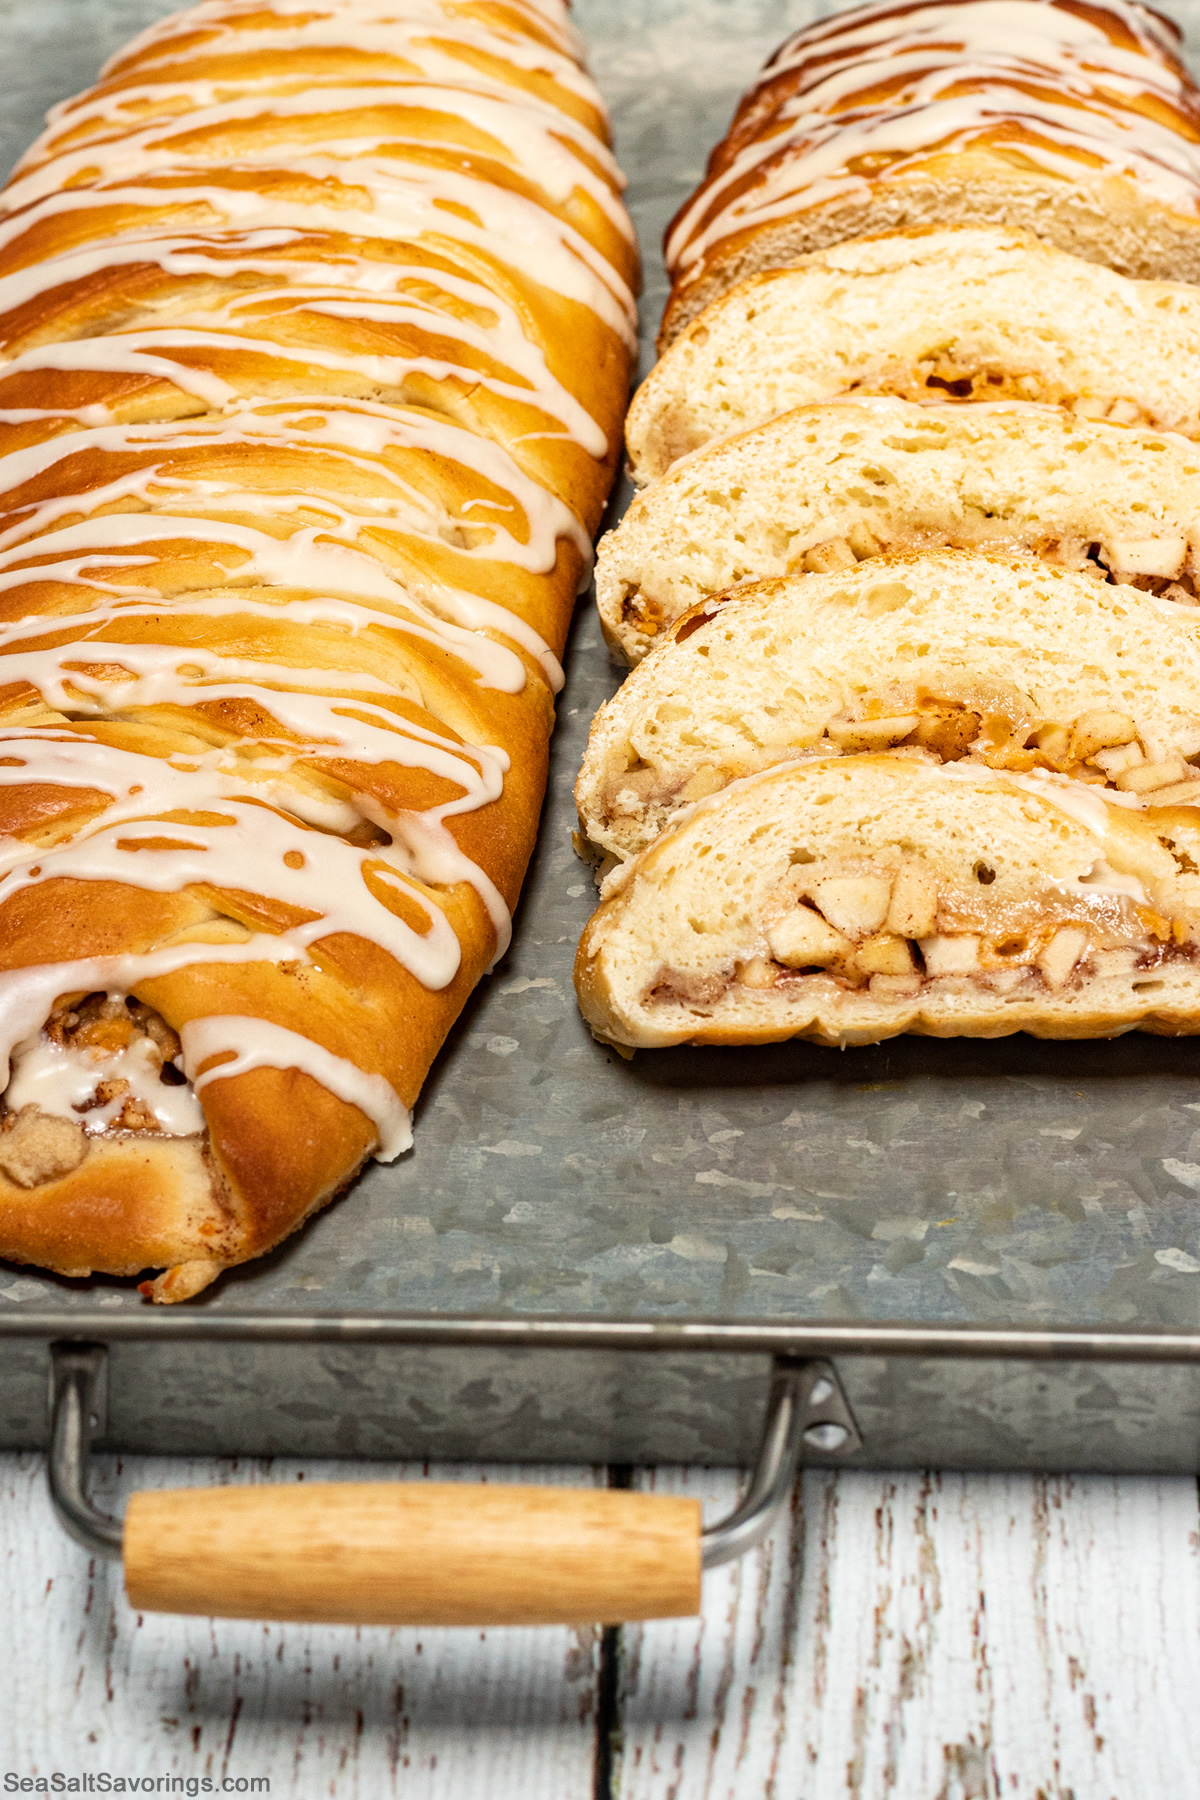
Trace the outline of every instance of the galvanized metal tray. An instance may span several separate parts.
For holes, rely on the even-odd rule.
[[[630,1064],[592,1042],[575,1008],[570,965],[595,889],[571,847],[572,785],[593,710],[618,682],[586,601],[574,632],[543,828],[509,956],[469,1005],[420,1100],[413,1154],[379,1168],[272,1257],[233,1273],[196,1304],[151,1311],[125,1283],[66,1281],[0,1264],[0,1446],[45,1441],[47,1341],[94,1340],[111,1345],[107,1440],[124,1448],[616,1460],[745,1460],[755,1447],[772,1351],[834,1355],[863,1436],[858,1462],[1196,1469],[1200,1455],[1200,1042],[1129,1037],[1110,1043],[900,1041],[844,1053],[805,1046],[642,1053]],[[646,343],[665,295],[657,244],[666,218],[693,184],[742,87],[774,44],[815,10],[800,0],[579,0],[576,13],[613,112],[647,260]],[[9,80],[0,155],[7,162],[31,139],[46,104],[88,82],[102,58],[167,7],[156,0],[9,0],[0,12],[0,52]],[[1200,0],[1174,13],[1200,24]]]

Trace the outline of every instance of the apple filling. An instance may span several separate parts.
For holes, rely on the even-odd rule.
[[[782,553],[778,565],[754,572],[770,576],[847,571],[874,557],[947,548],[1002,552],[1026,551],[1059,568],[1090,572],[1111,583],[1131,586],[1192,607],[1200,600],[1200,571],[1193,566],[1187,539],[1171,537],[1093,541],[1063,535],[1030,542],[1014,521],[980,514],[975,522],[952,530],[920,525],[884,536],[860,519],[844,533],[811,546],[786,560]],[[645,637],[654,638],[669,627],[675,616],[669,604],[631,583],[622,598],[622,619]],[[735,586],[751,578],[743,573],[729,585]],[[787,539],[780,534],[781,551]]]
[[[1131,717],[1115,709],[1093,709],[1069,723],[1032,724],[1028,719],[1014,719],[1003,710],[920,693],[905,712],[886,696],[872,698],[830,719],[824,728],[831,747],[839,753],[879,752],[902,747],[926,750],[945,763],[971,756],[994,768],[1026,773],[1041,767],[1085,782],[1147,797],[1152,804],[1200,804],[1200,771],[1179,752],[1158,753],[1146,745]]]
[[[1122,893],[1101,891],[1080,897],[1053,892],[1036,901],[990,909],[944,887],[929,862],[909,855],[888,868],[861,858],[815,860],[795,867],[765,908],[762,943],[723,970],[689,974],[663,967],[648,986],[647,999],[704,1009],[715,1005],[734,989],[798,995],[813,977],[848,994],[891,1002],[915,999],[921,993],[980,991],[1005,996],[1024,988],[1031,992],[1060,994],[1090,978],[1133,974],[1198,950],[1187,929]],[[982,859],[975,867],[976,882],[986,890],[996,874]]]
[[[1200,804],[1200,770],[1176,750],[1164,755],[1145,743],[1131,717],[1113,709],[1090,710],[1069,723],[1038,723],[1030,718],[1014,718],[1005,705],[951,698],[911,689],[879,693],[829,718],[819,739],[760,756],[733,767],[704,763],[679,777],[642,762],[609,782],[607,809],[612,818],[657,818],[661,830],[671,809],[709,797],[733,779],[785,757],[891,752],[926,753],[945,763],[971,758],[994,768],[1025,774],[1039,768],[1146,798],[1153,805]]]
[[[194,1135],[204,1128],[204,1115],[180,1064],[180,1039],[156,1011],[133,998],[94,993],[58,1007],[40,1033],[14,1049],[0,1130],[0,1172],[22,1187],[33,1187],[71,1172],[83,1162],[94,1136],[119,1134]]]

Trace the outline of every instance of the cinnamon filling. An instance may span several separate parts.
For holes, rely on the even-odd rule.
[[[856,996],[891,1002],[911,1001],[926,993],[1063,994],[1097,978],[1130,977],[1134,992],[1152,990],[1154,972],[1167,962],[1200,958],[1200,946],[1188,927],[1168,920],[1144,903],[1105,887],[1102,873],[1093,895],[1047,894],[1039,901],[997,910],[942,885],[931,866],[918,856],[885,866],[863,858],[833,858],[795,866],[767,906],[762,945],[719,970],[696,974],[660,967],[645,991],[645,1001],[708,1012],[736,989],[801,997],[819,980],[823,997]],[[996,872],[982,858],[973,872],[981,890],[992,886]]]
[[[92,993],[70,1004],[60,1004],[38,1036],[15,1048],[0,1126],[0,1172],[22,1187],[34,1187],[70,1172],[82,1162],[95,1136],[135,1133],[177,1137],[193,1135],[204,1128],[203,1112],[180,1065],[180,1039],[159,1013],[134,998]]]
[[[773,751],[764,745],[762,757],[734,768],[705,763],[676,777],[642,761],[610,780],[606,808],[612,818],[639,818],[705,798],[736,778],[783,757],[890,752],[925,753],[943,762],[973,759],[999,770],[1025,774],[1040,768],[1087,783],[1145,796],[1148,805],[1200,805],[1200,769],[1178,752],[1161,754],[1143,740],[1133,719],[1114,709],[1093,709],[1069,723],[1038,723],[1029,717],[1014,718],[1001,699],[994,706],[977,697],[973,702],[911,689],[895,689],[871,696],[828,720],[822,738]]]
[[[1030,543],[1008,520],[981,518],[975,527],[952,531],[923,527],[890,537],[882,536],[859,520],[846,533],[809,548],[795,556],[780,573],[834,573],[879,556],[945,548],[1025,552],[1062,569],[1092,572],[1112,584],[1129,585],[1182,604],[1200,604],[1200,571],[1190,566],[1186,542],[1167,539],[1106,543],[1059,536]],[[631,586],[622,599],[622,621],[646,637],[654,638],[671,625],[664,602]]]

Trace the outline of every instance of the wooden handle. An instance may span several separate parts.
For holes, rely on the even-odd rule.
[[[420,1482],[316,1484],[138,1492],[129,1502],[124,1531],[125,1581],[135,1609],[267,1620],[399,1625],[581,1624],[688,1615],[700,1611],[701,1517],[698,1501],[622,1491]]]

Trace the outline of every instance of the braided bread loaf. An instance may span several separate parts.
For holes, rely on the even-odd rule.
[[[502,949],[539,817],[560,651],[615,464],[632,348],[637,257],[600,106],[559,0],[210,0],[147,31],[80,97],[57,108],[0,199],[0,734],[0,822],[0,1057],[12,1060],[0,1146],[0,1254],[72,1274],[166,1269],[148,1289],[156,1300],[187,1298],[232,1264],[270,1248],[345,1184],[370,1154],[391,1159],[410,1143],[408,1113],[442,1039],[480,974]]]
[[[837,13],[801,29],[771,58],[710,160],[706,178],[667,230],[667,264],[675,285],[659,339],[664,346],[707,304],[745,277],[840,241],[897,227],[974,222],[1025,225],[1065,250],[1136,276],[1200,280],[1200,95],[1178,58],[1179,30],[1138,0],[939,0],[918,6],[886,0]]]

